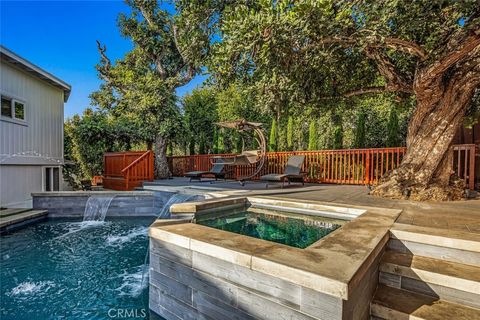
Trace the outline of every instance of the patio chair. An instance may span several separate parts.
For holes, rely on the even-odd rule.
[[[190,182],[193,180],[197,180],[201,181],[201,178],[206,175],[213,175],[215,178],[215,182],[219,178],[226,180],[226,175],[224,170],[225,166],[225,163],[216,161],[213,165],[210,171],[195,171],[187,172],[184,176],[190,178]]]
[[[305,156],[301,155],[296,155],[289,157],[283,174],[269,174],[261,176],[259,180],[266,181],[266,188],[268,188],[269,182],[281,182],[283,189],[286,180],[289,184],[292,182],[301,182],[304,186],[304,177],[306,173],[301,171],[301,169],[305,159]]]

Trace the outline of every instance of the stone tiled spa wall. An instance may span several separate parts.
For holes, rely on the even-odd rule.
[[[157,216],[165,203],[174,194],[170,192],[131,191],[133,192],[114,192],[110,193],[88,192],[52,192],[36,193],[32,194],[33,200],[33,209],[39,209],[48,210],[48,217],[74,217],[78,218],[83,216],[86,203],[90,195],[115,195],[111,202],[107,213],[107,217],[143,216]]]
[[[310,319],[367,319],[369,312],[369,300],[376,286],[376,276],[378,272],[375,267],[367,272],[362,289],[352,294],[354,299],[346,301],[260,272],[155,239],[150,237],[150,290],[149,305],[151,310],[167,319]]]

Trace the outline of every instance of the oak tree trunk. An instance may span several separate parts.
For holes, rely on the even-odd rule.
[[[467,83],[460,72],[446,79],[446,75],[442,74],[435,79],[425,77],[428,79],[417,78],[414,84],[414,90],[417,100],[416,108],[409,124],[407,140],[407,152],[400,166],[385,176],[379,185],[372,191],[373,195],[397,199],[409,199],[421,201],[430,200],[442,201],[449,200],[457,200],[463,197],[465,187],[463,181],[454,176],[452,170],[453,151],[450,147],[457,129],[462,125],[466,111],[476,88],[472,83]]]
[[[167,139],[159,135],[155,140],[155,179],[168,179],[171,175],[168,164],[166,150],[167,152],[167,143],[168,145]]]

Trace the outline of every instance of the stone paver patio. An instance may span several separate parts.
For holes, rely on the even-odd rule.
[[[158,180],[152,183],[145,183],[146,188],[166,186],[171,187],[188,187],[220,192],[234,195],[251,196],[258,195],[293,200],[297,200],[328,202],[353,205],[402,209],[402,213],[396,222],[403,224],[465,232],[472,233],[480,235],[480,198],[462,201],[446,202],[418,202],[403,200],[392,200],[375,197],[368,195],[368,188],[364,186],[317,184],[307,184],[303,187],[294,184],[283,189],[278,186],[271,186],[267,190],[263,182],[248,182],[242,187],[237,181],[216,181],[212,183],[207,180],[200,182],[191,182],[186,178],[175,178],[167,180]]]

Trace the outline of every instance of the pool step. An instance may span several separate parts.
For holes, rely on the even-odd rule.
[[[390,239],[388,243],[388,248],[399,252],[442,260],[471,265],[480,267],[480,234],[472,232],[453,231],[453,230],[424,227],[395,223],[390,232]]]
[[[11,231],[15,229],[23,226],[40,220],[46,218],[47,214],[48,214],[48,210],[37,210],[29,209],[26,211],[22,211],[11,215],[5,216],[0,216],[0,234]]]
[[[2,210],[0,210],[0,217],[4,217],[13,215],[27,211],[32,210],[29,208],[2,208]]]
[[[456,303],[464,304],[468,306],[480,308],[480,267],[463,264],[393,251],[386,251],[381,261],[379,271],[379,283],[391,287],[428,295],[437,298]]]
[[[390,231],[390,237],[387,248],[380,262],[379,269],[379,284],[371,305],[371,319],[429,319],[433,320],[450,319],[480,319],[480,234],[475,233],[395,223]]]
[[[394,288],[383,285],[379,285],[376,291],[371,304],[371,313],[372,319],[404,320],[408,319],[425,320],[449,320],[453,319],[458,320],[473,320],[480,319],[480,310],[478,309],[450,302],[426,295],[411,292],[401,289]]]

